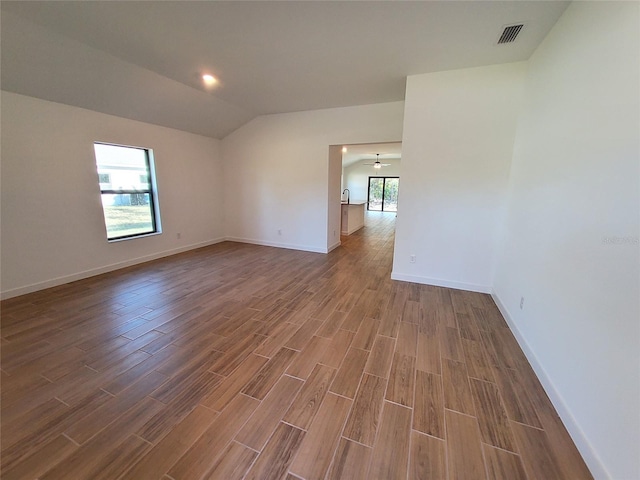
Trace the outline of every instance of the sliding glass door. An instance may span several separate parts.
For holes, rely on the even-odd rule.
[[[382,211],[397,212],[397,206],[399,182],[399,177],[369,177],[368,196],[368,204],[367,209],[371,211]]]

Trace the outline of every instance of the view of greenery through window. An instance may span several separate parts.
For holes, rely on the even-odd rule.
[[[369,177],[368,202],[368,210],[375,211],[388,211],[397,212],[397,205],[399,182],[399,177]]]
[[[109,240],[131,237],[156,232],[156,222],[151,181],[151,168],[148,149],[95,143],[94,146],[107,235]]]

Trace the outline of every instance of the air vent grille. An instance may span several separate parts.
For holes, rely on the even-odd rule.
[[[514,41],[522,29],[524,25],[522,24],[516,24],[518,25],[513,25],[505,27],[504,30],[497,43],[500,44],[510,43]]]

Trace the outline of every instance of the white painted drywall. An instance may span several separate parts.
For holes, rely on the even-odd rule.
[[[335,199],[340,199],[341,191],[342,161],[342,145],[334,145],[329,147],[328,180],[327,198],[328,210],[328,218],[327,239],[328,251],[335,249],[341,244],[340,240],[341,220],[341,208],[340,203]]]
[[[329,187],[328,174],[329,146],[360,143],[395,142],[401,139],[404,101],[382,104],[260,116],[222,140],[225,174],[225,226],[227,237],[234,240],[324,253],[334,245],[329,234],[339,226],[340,215],[333,212],[331,218],[337,225],[329,229],[328,192]],[[339,210],[340,192],[334,188],[339,185],[340,168],[330,169],[336,178],[331,191],[338,192],[335,201]]]
[[[574,2],[530,59],[524,104],[515,143],[505,235],[494,283],[495,296],[596,478],[640,479],[640,248],[638,242],[640,231],[640,65],[639,4],[635,2]],[[522,311],[519,307],[521,296],[525,298]]]
[[[1,251],[1,292],[5,298],[74,280],[127,265],[217,241],[224,237],[222,217],[222,171],[218,140],[2,91],[1,98],[2,119],[1,128],[1,204],[2,226]],[[99,191],[93,146],[94,141],[152,148],[154,153],[163,234],[112,243],[107,242]]]
[[[350,200],[354,202],[366,202],[368,193],[368,182],[369,177],[394,176],[400,177],[400,171],[401,159],[384,159],[381,163],[389,164],[389,166],[376,169],[371,166],[363,165],[363,163],[372,163],[372,160],[363,160],[353,164],[344,168],[344,174],[343,181],[345,188],[349,188]],[[400,180],[400,189],[402,184]]]
[[[492,66],[412,76],[408,77],[407,86],[403,136],[402,170],[392,278],[402,280],[484,292],[490,291],[493,274],[496,242],[499,225],[503,218],[510,164],[526,64],[521,62]],[[410,263],[410,255],[416,254],[416,263]]]

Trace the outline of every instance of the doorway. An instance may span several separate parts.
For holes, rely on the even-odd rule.
[[[399,183],[399,177],[369,177],[368,182],[368,191],[367,210],[372,211],[397,212]]]
[[[327,248],[327,253],[341,245],[340,235],[342,228],[342,211],[345,204],[362,205],[365,216],[364,223],[365,229],[383,220],[389,220],[383,230],[387,234],[392,238],[395,222],[397,203],[396,199],[390,190],[394,190],[391,182],[387,188],[386,203],[383,211],[382,203],[377,211],[364,208],[367,204],[369,176],[374,177],[381,174],[389,178],[401,176],[400,166],[401,158],[401,141],[378,143],[329,145],[328,189]]]

